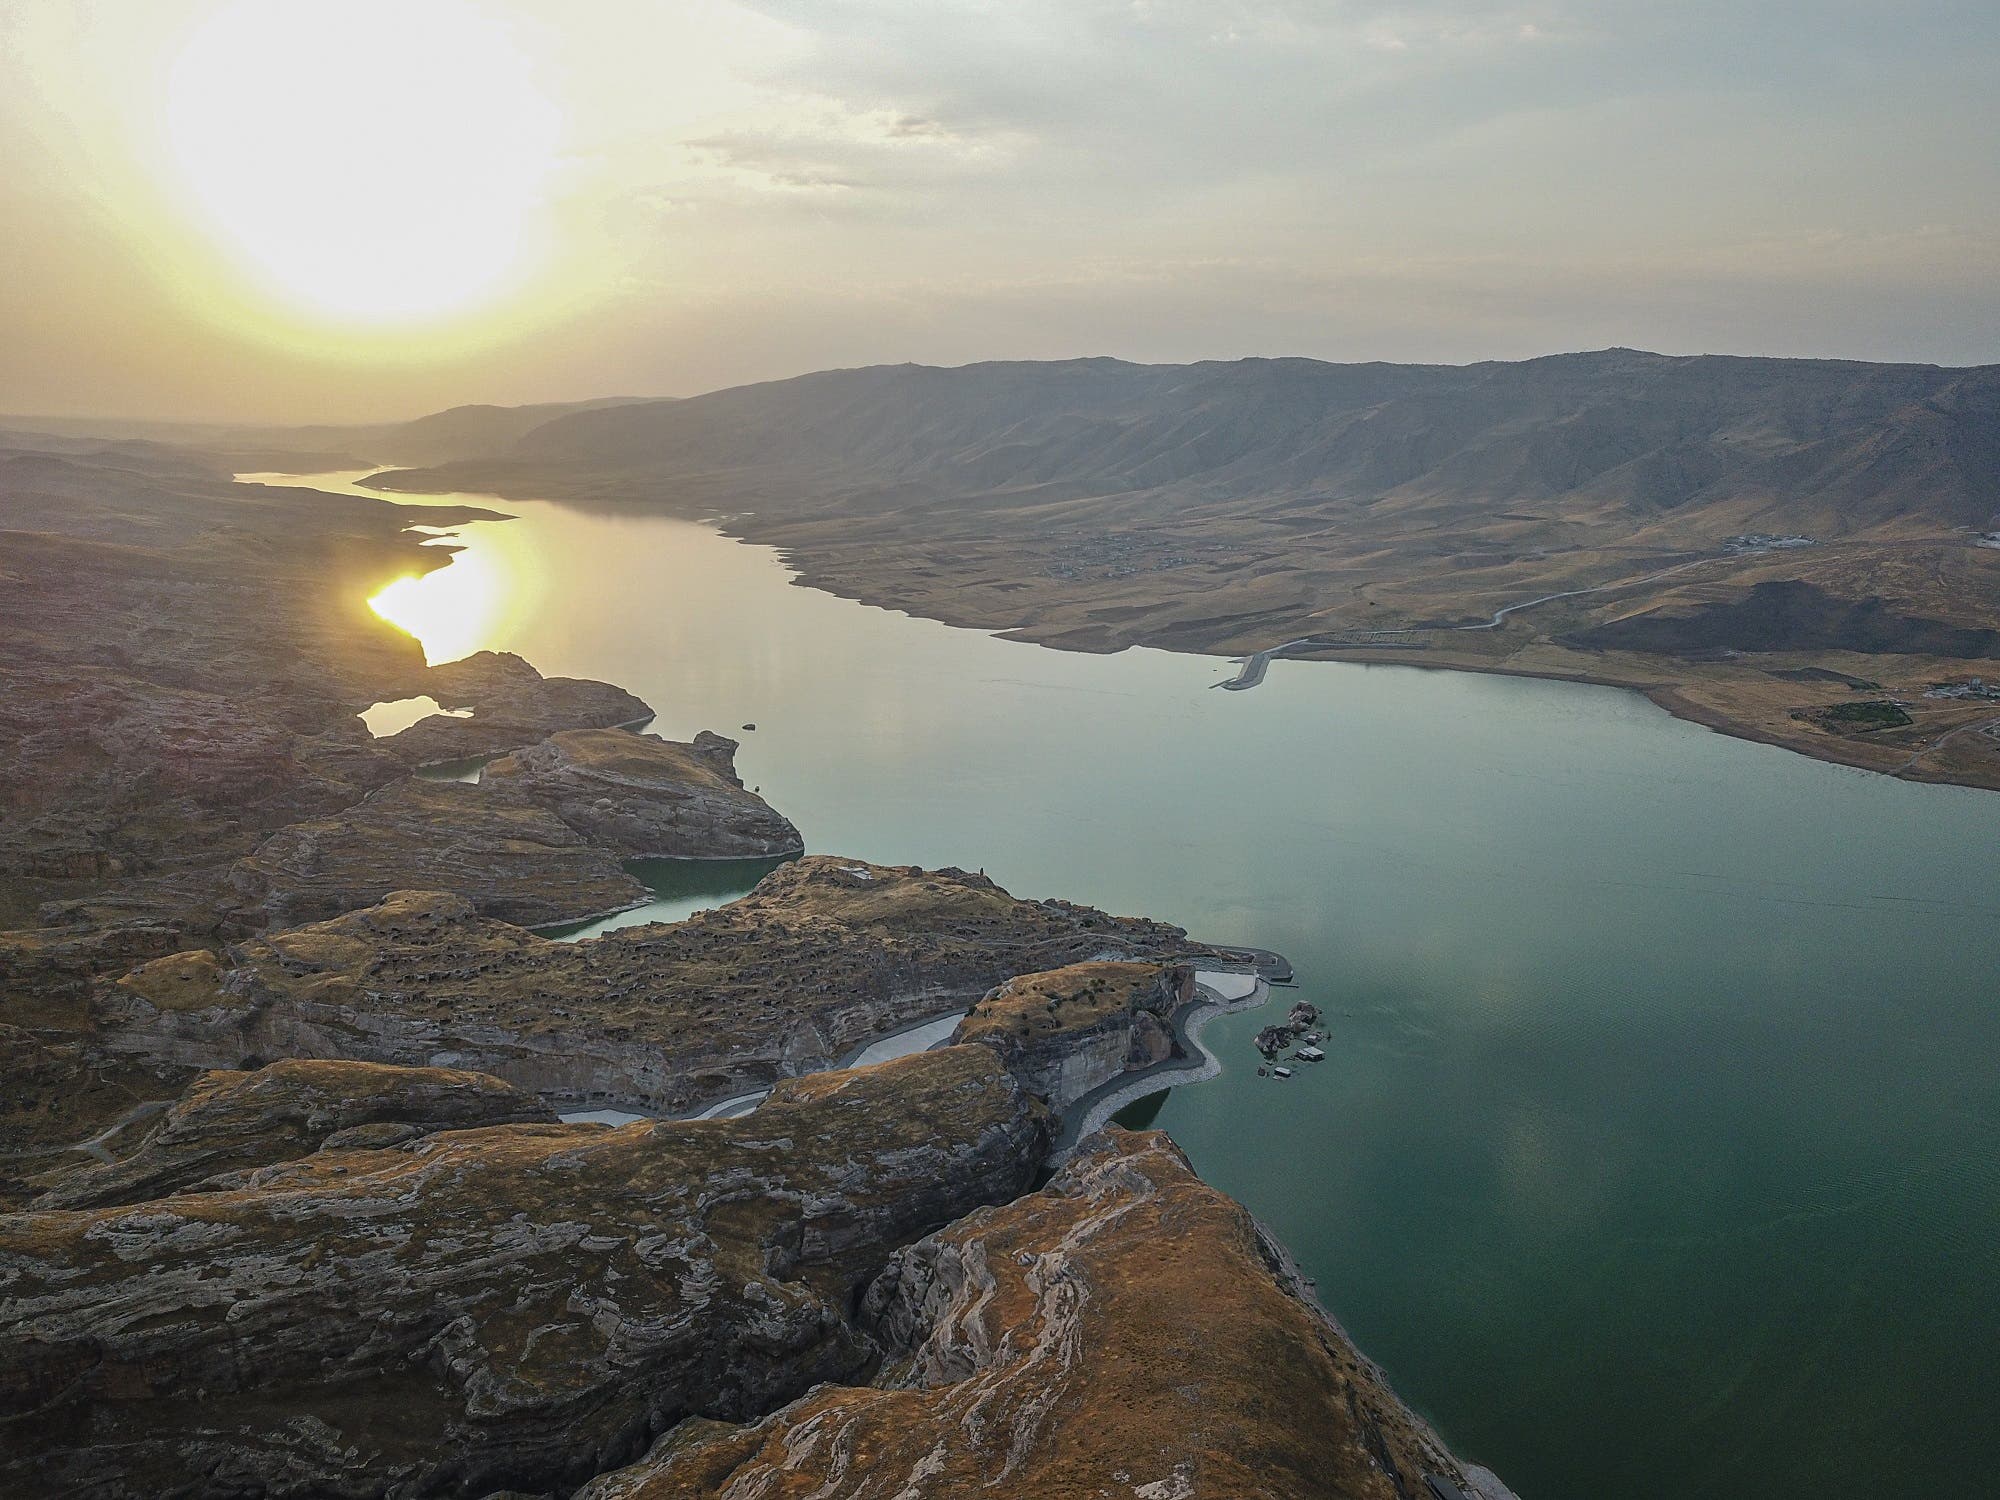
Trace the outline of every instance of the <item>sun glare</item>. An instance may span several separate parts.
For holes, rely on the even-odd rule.
[[[471,551],[459,555],[447,567],[420,577],[406,576],[384,587],[368,601],[373,612],[418,639],[430,664],[452,661],[492,645],[509,596],[506,585],[486,559]]]
[[[537,88],[532,65],[505,24],[468,0],[240,0],[212,16],[187,42],[172,72],[167,103],[168,138],[187,185],[215,236],[268,288],[290,302],[344,322],[389,325],[438,320],[491,300],[508,289],[529,261],[560,126],[557,110]]]

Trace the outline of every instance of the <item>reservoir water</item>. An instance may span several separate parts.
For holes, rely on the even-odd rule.
[[[518,518],[462,527],[463,554],[384,601],[440,661],[483,646],[520,651],[545,671],[618,681],[657,707],[656,730],[680,739],[707,727],[743,740],[739,770],[802,828],[810,849],[888,862],[981,868],[1012,890],[1171,919],[1203,937],[1282,950],[1329,1019],[1328,1061],[1284,1082],[1257,1078],[1249,1041],[1269,1010],[1219,1018],[1205,1036],[1227,1065],[1216,1081],[1171,1092],[1155,1113],[1201,1171],[1276,1228],[1359,1344],[1465,1456],[1492,1466],[1528,1500],[1992,1494],[2000,1283],[2000,794],[1901,783],[1709,733],[1616,690],[1378,666],[1277,662],[1253,692],[1210,692],[1230,663],[1144,650],[1096,658],[1008,642],[793,587],[779,557],[683,521],[490,500]],[[668,916],[727,898],[749,868],[661,892]],[[353,475],[287,481],[339,490]]]

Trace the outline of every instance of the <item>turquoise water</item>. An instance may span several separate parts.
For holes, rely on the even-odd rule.
[[[646,859],[628,862],[627,868],[651,891],[653,899],[645,905],[607,918],[542,928],[543,935],[572,940],[586,939],[616,928],[644,923],[681,921],[694,913],[735,899],[751,890],[761,879],[787,861],[781,858],[716,860]]]
[[[777,557],[684,523],[504,502],[520,519],[465,528],[469,552],[413,592],[437,591],[433,654],[485,644],[520,650],[544,670],[615,679],[648,699],[675,738],[709,727],[742,739],[739,769],[802,828],[812,851],[983,869],[1019,894],[1063,896],[1178,921],[1204,937],[1282,949],[1330,1020],[1329,1061],[1286,1082],[1256,1078],[1248,1040],[1269,1014],[1224,1017],[1206,1035],[1230,1066],[1214,1083],[1172,1091],[1156,1114],[1205,1174],[1276,1227],[1359,1343],[1465,1455],[1495,1467],[1528,1500],[1626,1500],[1671,1496],[1874,1497],[1991,1488],[1986,1443],[2000,1340],[2000,795],[1903,784],[1711,734],[1615,690],[1387,667],[1278,662],[1254,692],[1213,692],[1229,664],[1144,650],[1091,658],[998,640],[791,587]],[[679,891],[676,910],[732,893]]]

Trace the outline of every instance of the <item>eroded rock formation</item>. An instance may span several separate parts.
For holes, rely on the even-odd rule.
[[[1200,1181],[1165,1136],[1112,1131],[1092,1138],[1045,1190],[971,1215],[899,1253],[866,1293],[860,1321],[882,1346],[887,1363],[871,1387],[826,1385],[756,1423],[692,1422],[670,1432],[642,1462],[588,1484],[576,1500],[887,1500],[980,1494],[1010,1500],[1115,1494],[1153,1500],[1427,1500],[1426,1473],[1496,1496],[1506,1493],[1478,1471],[1468,1476],[1314,1303],[1249,1213]]]
[[[633,725],[650,719],[654,712],[643,700],[612,684],[587,679],[547,678],[528,662],[514,653],[486,651],[427,669],[420,691],[448,709],[471,709],[471,717],[436,714],[376,743],[409,766],[496,755],[535,743],[559,731]]]
[[[510,1123],[556,1123],[555,1114],[532,1096],[487,1075],[452,1069],[391,1067],[348,1061],[285,1059],[251,1072],[217,1071],[200,1075],[133,1152],[116,1161],[76,1168],[54,1181],[31,1205],[36,1209],[112,1207],[167,1196],[256,1168],[304,1156],[322,1148],[392,1147],[441,1130]]]
[[[622,909],[644,901],[647,892],[612,851],[590,843],[547,809],[525,800],[491,794],[481,785],[405,778],[333,816],[295,823],[275,833],[230,872],[239,921],[251,927],[283,927],[321,920],[376,903],[394,891],[417,888],[458,893],[483,914],[523,925],[544,925]]]
[[[1009,979],[979,1000],[958,1027],[954,1041],[980,1043],[995,1049],[1032,1092],[1060,1110],[1119,1074],[1152,1066],[1175,1055],[1176,1045],[1171,1022],[1175,1012],[1194,998],[1194,972],[1189,965],[1095,961]]]
[[[1046,1146],[1042,1114],[986,1049],[966,1047],[786,1084],[756,1113],[741,1120],[623,1127],[519,1125],[433,1134],[400,1149],[324,1150],[228,1187],[119,1208],[21,1213],[0,1220],[0,1402],[11,1437],[0,1453],[0,1489],[134,1498],[187,1493],[317,1497],[562,1491],[643,1452],[650,1440],[686,1416],[750,1419],[822,1381],[860,1377],[874,1353],[846,1313],[894,1250],[982,1204],[1007,1201],[1026,1188]]]
[[[543,805],[583,837],[626,858],[759,858],[803,852],[799,830],[741,782],[733,765],[738,742],[704,730],[689,744],[615,729],[566,731],[499,759],[484,768],[481,788]]]
[[[221,960],[198,952],[147,963],[97,1000],[97,1018],[106,1051],[199,1067],[237,1067],[245,1057],[340,1056],[379,1062],[470,1067],[561,1099],[675,1114],[832,1064],[869,1039],[970,1002],[1015,973],[1104,958],[1169,958],[1206,952],[1179,928],[1060,902],[1019,900],[976,873],[887,867],[817,855],[780,868],[744,898],[677,924],[630,927],[582,943],[555,942],[479,915],[460,897],[403,892],[366,911],[233,945]]]

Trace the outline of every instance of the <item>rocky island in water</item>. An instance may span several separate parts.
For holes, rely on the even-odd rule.
[[[1166,924],[1008,892],[977,872],[875,864],[822,852],[734,772],[735,742],[711,732],[679,744],[643,732],[653,710],[616,685],[548,678],[520,658],[488,653],[438,667],[362,602],[388,578],[442,563],[391,503],[246,486],[184,452],[125,445],[0,455],[6,565],[0,568],[0,806],[0,1409],[0,1491],[91,1496],[1032,1497],[1504,1497],[1504,1485],[1455,1458],[1329,1319],[1276,1240],[1157,1133],[1070,1130],[1107,1087],[1186,1056],[1189,1018],[1275,972],[1275,957],[1211,945]],[[638,924],[572,943],[531,931],[644,903],[632,860],[786,858],[749,896],[674,924]],[[963,1015],[943,1046],[856,1067],[870,1043]],[[420,697],[440,711],[378,738],[359,717],[370,705]],[[746,1095],[760,1102],[735,1118],[699,1117]],[[615,1110],[622,1126],[560,1118]],[[435,768],[484,762],[476,782]]]

